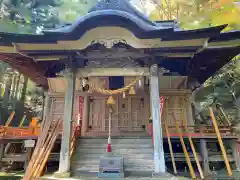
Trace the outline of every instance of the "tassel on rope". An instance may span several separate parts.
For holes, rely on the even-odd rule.
[[[123,98],[127,97],[126,96],[125,92],[123,92]]]
[[[131,87],[129,91],[130,96],[131,95],[135,95],[136,93],[134,87]]]
[[[110,105],[114,105],[115,103],[115,101],[112,96],[109,96],[108,101],[107,99],[107,104]]]
[[[138,81],[139,88],[140,87],[141,89],[142,85],[142,82],[140,78]]]

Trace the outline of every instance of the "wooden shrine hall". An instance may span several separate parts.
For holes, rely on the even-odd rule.
[[[224,65],[240,53],[240,31],[228,32],[222,32],[227,25],[191,30],[182,30],[176,21],[161,21],[155,22],[148,19],[127,0],[102,0],[85,15],[72,24],[57,29],[45,30],[40,35],[24,34],[0,33],[0,59],[30,78],[39,86],[45,89],[45,98],[44,121],[55,121],[60,118],[62,120],[61,147],[59,158],[59,169],[56,176],[64,177],[84,172],[98,173],[99,157],[105,153],[109,136],[111,137],[112,151],[124,157],[124,172],[144,172],[157,174],[170,173],[177,173],[185,168],[189,170],[192,178],[199,176],[203,178],[210,174],[212,163],[220,162],[226,165],[229,175],[235,167],[240,167],[239,155],[236,148],[237,136],[231,131],[231,127],[223,124],[218,126],[215,122],[213,113],[213,126],[206,125],[196,126],[196,122],[192,107],[192,91],[196,89]],[[72,158],[70,158],[72,130],[76,127],[80,127],[81,131],[76,140],[76,145]],[[222,143],[231,145],[232,152],[227,152]],[[211,145],[219,149],[214,152],[208,152]]]

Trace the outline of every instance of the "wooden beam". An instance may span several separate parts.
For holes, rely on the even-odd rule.
[[[142,76],[149,76],[149,68],[79,68],[76,74],[77,77],[82,77],[99,76]]]
[[[200,151],[202,158],[204,172],[205,176],[208,176],[210,172],[209,162],[208,151],[207,147],[207,143],[205,139],[200,139]]]

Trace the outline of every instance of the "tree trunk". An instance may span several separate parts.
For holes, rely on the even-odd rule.
[[[28,79],[25,75],[24,77],[24,81],[21,95],[21,102],[24,103],[26,98],[26,93],[27,89]]]

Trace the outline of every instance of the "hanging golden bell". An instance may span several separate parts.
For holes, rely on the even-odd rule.
[[[109,96],[108,101],[107,99],[107,104],[110,105],[116,104],[115,103],[115,101],[112,96]]]
[[[131,87],[129,93],[131,95],[135,95],[136,93],[134,87]]]

